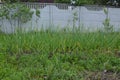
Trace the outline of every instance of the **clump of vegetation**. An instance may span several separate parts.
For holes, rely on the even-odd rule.
[[[13,31],[15,27],[18,27],[18,31],[19,29],[21,32],[21,28],[22,24],[26,23],[31,20],[34,13],[34,11],[30,11],[32,10],[24,5],[25,4],[19,3],[5,3],[1,9],[0,7],[0,19],[2,23],[4,20],[5,20],[9,22],[11,26],[11,27]],[[40,12],[37,8],[35,12],[37,19],[40,17]],[[3,26],[2,24],[1,26]]]
[[[120,33],[118,32],[110,33],[106,34],[102,32],[80,33],[74,32],[74,34],[70,32],[61,31],[55,32],[49,30],[45,31],[41,30],[39,33],[38,31],[25,33],[7,34],[0,34],[0,60],[0,79],[3,80],[8,80],[6,79],[13,80],[25,80],[29,79],[44,80],[44,79],[49,80],[64,80],[62,79],[69,80],[87,80],[102,79],[106,78],[109,79],[119,80],[120,73],[120,51],[119,53],[120,47]]]
[[[104,31],[107,32],[113,32],[113,25],[110,24],[110,20],[108,16],[108,9],[106,8],[104,8],[104,12],[106,16],[106,18],[103,23],[104,27]]]

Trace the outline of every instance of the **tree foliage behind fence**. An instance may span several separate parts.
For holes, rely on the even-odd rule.
[[[74,0],[76,1],[76,5],[82,5],[87,4],[92,5],[93,4],[106,5],[106,3],[110,0]],[[10,2],[15,2],[19,1],[24,2],[40,2],[40,0],[3,0],[1,1]],[[56,3],[71,3],[71,0],[52,0]]]
[[[110,0],[74,0],[76,1],[76,5],[82,5],[87,4],[92,5],[93,4],[106,5],[106,3]],[[55,0],[55,2],[60,3],[70,3],[71,0]]]

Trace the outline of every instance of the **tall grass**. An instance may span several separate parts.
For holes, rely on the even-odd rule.
[[[115,73],[119,73],[120,71],[120,51],[119,53],[120,47],[120,33],[118,32],[107,33],[101,32],[89,32],[85,33],[77,32],[72,33],[72,32],[61,31],[55,32],[48,30],[47,31],[31,32],[26,33],[6,34],[0,34],[0,60],[1,58],[0,67],[0,79],[7,80],[7,79],[12,80],[34,80],[32,79],[39,80],[45,80],[43,79],[50,80],[87,80],[86,71],[89,72],[94,72],[99,71],[97,72],[107,71],[111,71]],[[99,78],[101,76],[98,76],[98,80]],[[113,75],[116,76],[117,78],[117,75]]]
[[[111,33],[96,32],[80,33],[62,32],[50,32],[52,31],[45,32],[41,31],[41,32],[21,33],[16,34],[12,34],[6,35],[8,34],[0,35],[1,46],[1,50],[0,51],[6,52],[8,53],[12,52],[12,54],[23,53],[28,52],[32,53],[33,52],[42,52],[46,51],[50,52],[50,51],[54,52],[54,51],[58,52],[62,51],[64,52],[68,52],[73,50],[77,51],[93,51],[97,50],[102,51],[107,50],[105,51],[109,50],[113,51],[117,49],[119,50],[120,48],[120,33],[117,32]]]

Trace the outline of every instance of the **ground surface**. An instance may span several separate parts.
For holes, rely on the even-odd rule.
[[[62,31],[60,32],[54,32],[48,31],[44,32],[42,31],[40,32],[36,32],[26,33],[20,34],[22,33],[14,34],[0,34],[0,80],[120,80],[120,33],[105,33],[101,32],[87,33],[82,33],[78,32],[74,33]]]

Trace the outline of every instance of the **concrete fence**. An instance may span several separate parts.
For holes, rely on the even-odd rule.
[[[74,23],[75,23],[76,28],[77,27],[82,26],[86,29],[93,30],[97,30],[95,29],[101,28],[103,27],[103,23],[107,16],[110,19],[110,24],[113,25],[115,30],[119,30],[120,26],[120,8],[105,7],[108,9],[108,15],[105,14],[104,11],[104,7],[102,6],[73,6],[66,4],[49,3],[24,3],[27,7],[31,8],[32,11],[35,11],[36,8],[40,10],[40,15],[41,17],[37,20],[37,24],[36,21],[35,13],[34,16],[33,14],[32,20],[22,25],[22,26],[25,30],[34,29],[39,29],[43,28],[44,29],[48,28],[53,27],[57,29],[59,28],[70,27],[72,28]],[[7,32],[9,33],[14,31],[16,29],[17,25],[11,28],[9,23],[7,23],[9,22],[5,20],[1,22],[0,21],[1,29],[2,31]],[[74,17],[74,13],[76,13],[78,19],[74,22],[73,23]],[[0,4],[0,6],[1,8],[3,4]]]

